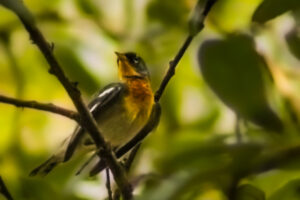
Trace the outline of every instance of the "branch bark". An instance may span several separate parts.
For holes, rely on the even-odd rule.
[[[155,93],[155,102],[159,102],[160,99],[166,87],[170,80],[175,74],[175,70],[177,65],[181,59],[184,54],[191,43],[194,37],[194,36],[189,35],[186,39],[184,43],[178,52],[173,60],[169,62],[169,66],[168,70],[161,83],[159,88]]]
[[[79,123],[80,121],[80,117],[78,113],[74,111],[63,108],[55,105],[51,103],[40,103],[36,101],[29,101],[21,100],[9,97],[2,95],[0,95],[0,103],[4,103],[16,106],[16,107],[27,108],[35,109],[39,110],[46,111],[61,115],[69,118],[74,120]]]
[[[33,43],[36,44],[50,66],[49,73],[54,75],[61,83],[72,100],[80,116],[81,120],[81,125],[90,135],[98,149],[100,149],[99,154],[100,157],[105,160],[111,171],[117,184],[120,189],[123,196],[125,200],[129,200],[132,199],[132,189],[127,179],[125,171],[119,164],[115,158],[110,147],[106,144],[104,139],[98,129],[97,124],[95,120],[92,116],[87,107],[84,103],[82,99],[80,91],[76,87],[77,83],[72,83],[66,76],[63,71],[62,68],[55,57],[53,53],[53,49],[52,45],[48,43],[41,32],[36,25],[33,17],[29,10],[25,6],[21,1],[15,0],[1,0],[0,3],[1,3],[17,15],[27,31],[28,32]]]
[[[213,6],[217,1],[218,0],[198,0],[198,2],[195,7],[194,13],[189,22],[190,25],[189,34],[183,44],[174,58],[174,59],[169,62],[169,66],[168,70],[161,83],[159,88],[158,89],[155,93],[155,102],[159,102],[160,99],[166,87],[170,80],[175,74],[175,70],[179,62],[189,46],[195,37],[196,36],[203,30],[204,26],[204,22],[206,17]]]
[[[14,1],[8,0],[1,0],[0,3],[11,10],[17,15],[29,34],[31,39],[38,47],[44,56],[50,66],[49,73],[55,75],[60,82],[61,83],[72,100],[80,116],[80,123],[88,132],[94,141],[100,153],[99,154],[102,159],[104,159],[109,168],[110,168],[116,182],[125,200],[132,199],[132,189],[127,179],[125,170],[120,166],[110,148],[105,142],[104,138],[99,131],[96,122],[89,111],[87,107],[83,102],[80,91],[77,88],[75,83],[70,82],[64,73],[60,65],[53,54],[53,46],[46,41],[43,35],[37,27],[29,10],[23,5],[21,1],[15,0]],[[194,38],[204,27],[204,20],[211,8],[217,0],[205,0],[204,2],[199,0],[196,7],[194,14],[189,23],[194,25],[190,27],[190,32],[183,45],[175,57],[170,63],[169,68],[159,88],[155,94],[155,102],[158,103],[164,91],[172,76],[174,76],[176,67],[179,62]],[[36,108],[37,102],[34,102]]]
[[[198,0],[198,1],[195,7],[194,13],[192,17],[189,22],[190,26],[189,34],[185,40],[185,41],[174,58],[174,59],[169,62],[169,66],[168,70],[163,79],[159,87],[155,93],[154,99],[155,103],[153,116],[141,131],[130,141],[118,150],[116,153],[117,159],[123,155],[135,146],[135,147],[131,153],[128,161],[125,166],[127,171],[129,171],[130,167],[141,144],[140,142],[159,124],[159,120],[161,112],[159,102],[162,95],[166,87],[170,80],[175,74],[175,70],[179,62],[190,45],[196,35],[197,35],[203,30],[204,26],[204,21],[209,12],[213,6],[218,0]],[[119,199],[119,192],[117,189],[113,199]]]
[[[7,200],[13,200],[13,199],[4,182],[1,176],[0,177],[0,194],[4,195],[4,198],[5,196]]]

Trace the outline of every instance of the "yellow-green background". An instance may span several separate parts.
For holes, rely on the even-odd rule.
[[[55,43],[54,52],[72,81],[77,81],[86,101],[100,88],[111,82],[117,81],[117,72],[115,51],[134,51],[144,58],[151,73],[152,89],[157,89],[166,71],[169,62],[177,52],[188,33],[187,21],[197,0],[42,0],[24,0],[25,4],[35,15],[39,27],[49,42]],[[154,173],[150,179],[174,166],[162,166],[169,156],[198,147],[214,138],[224,135],[229,142],[234,140],[234,131],[235,117],[232,111],[225,107],[210,90],[201,77],[196,57],[197,48],[207,38],[222,37],[227,33],[246,32],[254,35],[258,45],[258,49],[266,57],[275,78],[275,97],[272,102],[280,113],[286,113],[281,102],[282,97],[290,99],[295,114],[299,112],[299,96],[300,61],[288,50],[285,35],[300,22],[295,13],[288,12],[268,22],[263,27],[257,27],[250,21],[254,12],[262,0],[219,0],[207,18],[205,30],[196,37],[179,64],[174,77],[169,84],[161,100],[163,112],[159,126],[146,140],[134,164],[132,176]],[[106,195],[104,175],[88,178],[86,173],[80,176],[73,176],[82,161],[76,160],[59,167],[46,177],[28,177],[30,171],[58,149],[63,139],[72,133],[75,123],[68,119],[58,115],[34,110],[17,108],[6,104],[0,104],[0,173],[15,199],[25,200],[76,199],[103,199]],[[5,8],[0,7],[0,32],[7,34],[9,40],[3,36],[0,45],[0,94],[27,100],[36,100],[42,102],[51,102],[67,108],[75,109],[60,83],[47,72],[48,66],[38,49],[30,42],[28,34],[14,15]],[[182,195],[178,195],[178,199],[217,200],[226,198],[215,184],[208,183],[198,187],[193,182],[187,187],[181,187],[189,177],[189,173],[206,163],[205,159],[194,164],[192,169],[176,169],[171,175],[163,176],[156,182],[160,187],[148,190],[143,181],[135,192],[150,199],[149,194],[155,195],[151,199],[174,199],[174,191],[178,192],[180,187]],[[289,181],[300,177],[299,170],[283,170],[279,169],[256,176],[252,176],[246,181],[263,190],[268,197]],[[255,134],[247,140],[264,142],[270,138]],[[178,157],[177,162],[192,161],[187,158]],[[293,136],[293,140],[297,140],[298,136]],[[216,173],[208,176],[218,176]],[[194,155],[189,159],[196,159]]]

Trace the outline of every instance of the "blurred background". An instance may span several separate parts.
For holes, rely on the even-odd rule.
[[[226,170],[245,167],[248,159],[254,158],[266,148],[276,151],[283,145],[295,144],[299,138],[298,116],[300,118],[300,26],[299,4],[294,0],[282,7],[281,1],[273,1],[273,5],[259,7],[263,0],[223,0],[216,3],[206,21],[206,28],[197,36],[180,62],[175,75],[167,87],[161,101],[163,111],[159,127],[146,138],[130,172],[130,177],[135,180],[140,180],[135,192],[142,199],[158,199],[224,200],[232,182],[232,171]],[[169,62],[176,54],[188,34],[188,20],[197,1],[193,0],[112,0],[108,1],[104,0],[23,0],[35,16],[39,27],[49,42],[55,43],[54,52],[71,81],[77,81],[86,101],[98,90],[107,84],[118,80],[115,51],[125,52],[130,51],[137,52],[146,62],[151,73],[152,87],[156,91],[166,71]],[[59,115],[33,110],[16,108],[10,105],[0,104],[0,173],[15,199],[25,200],[70,199],[103,199],[107,196],[104,174],[89,179],[87,172],[79,176],[74,175],[85,158],[75,160],[60,166],[46,177],[28,177],[29,172],[56,151],[63,140],[72,133],[76,123]],[[242,135],[247,144],[231,147],[235,142],[235,114],[222,103],[204,82],[199,69],[197,58],[197,50],[202,42],[211,38],[222,38],[229,33],[248,33],[254,37],[257,49],[265,58],[274,79],[270,92],[272,105],[289,126],[289,132],[285,137],[279,136],[273,138],[256,127],[250,127],[250,134]],[[27,100],[36,100],[42,102],[51,102],[67,108],[74,109],[71,101],[58,81],[47,72],[48,66],[40,52],[29,40],[29,36],[15,16],[5,8],[0,7],[0,94]],[[296,161],[287,167],[277,167],[265,173],[253,174],[241,180],[246,184],[252,184],[244,188],[247,194],[254,196],[253,200],[260,199],[299,199],[300,176],[299,165]],[[251,22],[255,12],[255,22]]]

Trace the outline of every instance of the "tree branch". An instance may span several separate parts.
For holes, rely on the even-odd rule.
[[[127,160],[125,160],[124,165],[126,172],[129,173],[131,166],[135,158],[135,157],[139,150],[142,143],[138,143],[132,150],[130,153],[130,154]],[[117,187],[117,189],[115,189],[114,193],[112,194],[114,194],[112,199],[115,200],[119,200],[120,198],[120,191]]]
[[[76,86],[78,84],[70,82],[63,72],[62,68],[55,57],[52,51],[53,51],[52,45],[47,42],[43,35],[37,27],[35,23],[32,15],[28,9],[23,5],[22,1],[16,0],[1,0],[0,2],[5,6],[11,10],[17,15],[27,31],[28,32],[33,43],[36,44],[47,61],[50,67],[49,73],[54,75],[61,83],[72,100],[81,118],[81,123],[82,127],[86,130],[93,140],[98,149],[100,149],[100,157],[105,160],[111,171],[117,184],[120,189],[123,196],[125,200],[132,199],[132,189],[127,179],[125,171],[119,164],[115,158],[109,146],[106,144],[104,139],[98,129],[97,123],[84,103],[82,99],[80,91],[79,91]]]
[[[171,78],[175,75],[175,71],[176,67],[184,54],[196,35],[203,30],[204,26],[204,21],[212,7],[218,0],[198,0],[195,9],[194,13],[192,17],[189,22],[190,26],[189,34],[185,40],[185,41],[172,61],[169,62],[169,66],[168,70],[155,94],[154,98],[155,104],[153,108],[153,117],[149,119],[147,124],[143,128],[133,139],[123,146],[116,152],[116,156],[119,158],[127,152],[136,145],[138,145],[132,151],[128,160],[125,166],[127,172],[128,172],[132,163],[141,144],[140,141],[142,141],[159,123],[160,116],[161,112],[159,101],[165,89]],[[119,199],[119,192],[117,188],[113,200]]]
[[[194,13],[192,17],[189,22],[190,28],[189,34],[186,39],[182,46],[174,58],[169,64],[169,68],[161,83],[159,88],[155,93],[154,99],[156,103],[153,107],[152,115],[148,121],[148,122],[133,139],[116,151],[117,158],[119,158],[131,149],[142,140],[159,124],[159,120],[161,112],[161,107],[160,109],[159,101],[164,91],[172,76],[174,76],[176,67],[179,62],[189,46],[196,35],[202,31],[204,27],[204,21],[212,7],[218,0],[198,0],[198,4],[197,2]]]
[[[171,78],[175,75],[175,71],[176,67],[184,54],[196,35],[200,33],[203,30],[204,26],[204,21],[205,19],[212,7],[217,1],[218,0],[198,0],[198,2],[195,8],[194,13],[192,17],[189,22],[190,26],[189,34],[183,44],[174,58],[174,59],[169,62],[169,67],[167,72],[162,81],[158,90],[156,91],[155,96],[155,102],[159,102],[160,99],[165,89]]]
[[[64,87],[72,100],[81,117],[81,124],[88,132],[94,141],[96,145],[100,150],[100,155],[105,161],[111,170],[115,180],[122,193],[124,199],[132,199],[132,189],[126,177],[126,174],[123,168],[117,162],[109,146],[105,143],[104,139],[98,129],[96,123],[86,105],[83,103],[80,92],[74,83],[71,83],[65,75],[60,65],[57,61],[52,52],[53,49],[36,26],[33,19],[32,15],[22,3],[21,1],[15,0],[13,2],[10,0],[1,0],[0,3],[13,11],[19,18],[28,32],[32,41],[36,44],[46,59],[50,66],[49,73],[55,75]],[[204,27],[203,23],[206,16],[213,5],[218,0],[206,0],[203,7],[203,1],[199,0],[192,18],[190,21],[191,26],[189,35],[175,57],[170,63],[169,68],[159,88],[155,94],[155,102],[159,102],[160,99],[168,83],[174,74],[177,65],[194,38]]]
[[[110,178],[110,174],[108,173],[110,173],[108,168],[106,168],[106,186],[108,194],[108,198],[107,199],[109,200],[113,200],[112,197],[111,183]]]
[[[13,199],[4,182],[1,176],[0,177],[0,194],[4,195],[4,198],[5,196],[7,200],[13,200]]]
[[[26,101],[13,98],[4,96],[5,95],[0,95],[0,103],[4,103],[13,105],[17,107],[28,108],[34,109],[51,112],[57,114],[67,117],[76,121],[76,122],[80,122],[80,117],[78,113],[74,111],[63,108],[50,103],[44,104],[46,103],[41,103],[34,101]]]
[[[196,35],[202,31],[204,27],[204,21],[209,12],[213,6],[218,0],[207,0],[203,1],[199,0],[198,1],[195,7],[194,13],[192,17],[189,22],[190,26],[189,34],[185,40],[185,41],[172,61],[169,62],[169,66],[168,70],[161,83],[160,86],[155,93],[154,100],[156,103],[153,109],[153,116],[151,120],[151,116],[148,122],[142,130],[130,141],[119,149],[118,149],[116,153],[117,159],[123,155],[131,149],[138,144],[130,155],[130,159],[126,163],[126,170],[128,171],[141,144],[140,141],[142,141],[159,123],[160,116],[161,112],[161,107],[160,109],[159,101],[165,89],[171,78],[175,75],[175,71],[176,67],[184,54]],[[116,190],[114,199],[118,199],[118,190]]]
[[[169,62],[169,68],[160,85],[159,89],[156,91],[155,96],[155,102],[159,102],[160,99],[166,87],[170,80],[175,74],[175,70],[177,65],[181,59],[187,49],[192,41],[194,37],[189,35],[186,39],[184,43],[178,52],[173,60]]]
[[[154,105],[153,110],[152,116],[148,121],[148,122],[143,128],[133,139],[116,151],[117,158],[119,158],[131,149],[136,145],[139,144],[133,151],[128,162],[127,171],[128,171],[140,146],[140,142],[159,124],[159,120],[161,112],[159,101],[167,85],[172,77],[174,76],[176,67],[184,54],[196,35],[203,30],[204,26],[204,21],[212,7],[218,0],[198,0],[195,9],[194,13],[192,17],[189,22],[190,26],[189,34],[185,40],[185,41],[172,61],[169,62],[169,66],[168,70],[161,83],[160,86],[155,93],[154,99],[156,104]],[[114,199],[118,199],[117,192]]]
[[[250,169],[244,173],[246,177],[247,176],[254,174],[258,174],[278,168],[279,168],[285,165],[288,165],[290,162],[295,161],[300,158],[300,144],[299,144],[283,148],[276,151],[271,151],[273,152],[259,156],[257,160]]]

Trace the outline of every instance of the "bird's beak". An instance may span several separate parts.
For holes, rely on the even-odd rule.
[[[115,54],[119,57],[121,54],[122,56],[122,54],[116,51],[115,50]]]
[[[117,63],[119,72],[119,76],[121,77],[126,76],[136,75],[136,73],[133,69],[124,53],[115,52],[115,53],[117,56]]]
[[[117,65],[120,66],[120,63],[124,63],[126,61],[126,57],[125,54],[119,52],[115,52],[115,53],[117,56]]]
[[[124,60],[126,58],[124,54],[119,52],[115,52],[116,56],[117,54],[118,60]]]

